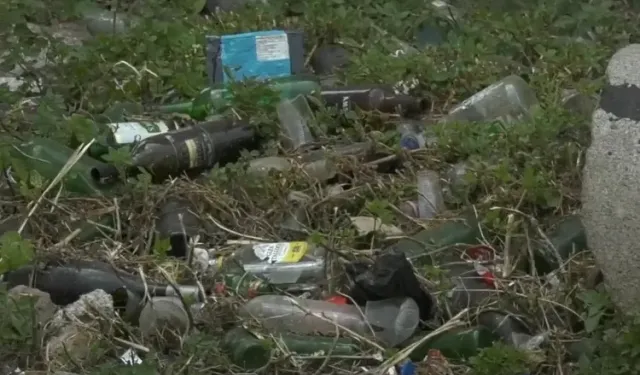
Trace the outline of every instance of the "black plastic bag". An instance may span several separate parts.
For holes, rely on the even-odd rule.
[[[436,303],[433,297],[423,289],[415,274],[412,266],[403,253],[383,254],[371,265],[361,262],[355,262],[348,265],[346,270],[351,282],[348,294],[357,304],[364,305],[368,301],[375,301],[397,297],[410,297],[417,303],[420,309],[420,316],[422,321],[427,321],[434,317],[436,310]]]

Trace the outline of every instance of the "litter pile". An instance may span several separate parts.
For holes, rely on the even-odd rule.
[[[9,123],[33,125],[29,138],[11,139],[4,167],[9,195],[4,201],[2,279],[9,291],[6,313],[36,317],[30,339],[38,348],[29,360],[11,355],[5,362],[10,372],[27,365],[54,371],[82,372],[107,367],[230,374],[250,371],[383,374],[446,374],[460,371],[485,349],[497,346],[520,354],[513,375],[574,364],[583,353],[574,339],[585,323],[568,297],[585,281],[590,265],[585,231],[573,200],[534,190],[542,177],[529,164],[527,149],[500,149],[514,141],[532,145],[540,157],[551,148],[560,155],[550,163],[558,177],[571,180],[562,189],[579,189],[580,133],[568,135],[555,125],[549,143],[533,144],[541,122],[553,110],[583,133],[597,98],[569,87],[559,87],[555,101],[541,100],[531,80],[507,66],[501,79],[470,86],[479,89],[453,107],[424,90],[432,85],[408,74],[384,85],[375,74],[352,81],[347,78],[358,56],[346,45],[294,30],[305,18],[291,9],[281,27],[261,31],[208,34],[200,42],[204,88],[187,101],[175,100],[175,91],[158,100],[122,97],[103,106],[78,104],[58,119],[67,129],[63,136],[48,135],[35,124],[52,107],[52,93],[69,91],[62,81],[39,74],[25,79],[23,69],[14,69],[3,79],[10,91],[31,94],[29,102],[3,114]],[[143,29],[150,19],[94,7],[79,9],[81,36],[56,35],[51,27],[28,23],[33,34],[48,35],[66,47],[82,50],[85,44],[106,45]],[[457,7],[434,0],[429,11],[434,23],[422,28],[411,44],[392,36],[372,21],[365,26],[396,47],[380,55],[392,61],[416,62],[445,45],[466,17]],[[155,71],[115,60],[113,80],[123,93],[135,84],[135,95],[145,96]],[[208,1],[196,6],[204,23],[239,18],[225,4]],[[522,194],[506,202],[512,168],[524,175]],[[39,56],[35,65],[44,71],[78,63],[72,57],[55,63]],[[121,67],[134,69],[139,81],[116,79]],[[35,301],[35,314],[29,312],[19,301]],[[487,187],[489,174],[503,180]]]

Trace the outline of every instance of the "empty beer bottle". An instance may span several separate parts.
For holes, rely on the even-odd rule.
[[[175,121],[136,121],[132,122],[125,122],[109,123],[101,126],[107,126],[106,139],[106,145],[94,143],[88,152],[92,157],[99,158],[108,153],[109,147],[116,148],[132,145],[154,135],[161,134],[181,128],[183,125]]]
[[[366,111],[371,111],[375,110],[387,113],[392,113],[399,112],[402,114],[408,114],[422,112],[425,107],[425,102],[418,98],[402,94],[396,94],[380,86],[360,86],[356,87],[346,87],[323,89],[321,96],[327,106],[336,106],[344,110],[348,110],[357,107]]]
[[[246,122],[235,122],[231,120],[220,120],[200,123],[192,126],[149,137],[136,144],[132,152],[132,167],[127,172],[132,175],[138,173],[141,169],[151,173],[156,180],[162,180],[171,176],[176,177],[184,173],[200,173],[217,165],[235,161],[240,156],[240,152],[245,149],[255,149],[260,145],[254,127]],[[91,173],[94,179],[98,180],[115,172],[113,168],[105,170],[94,168]]]

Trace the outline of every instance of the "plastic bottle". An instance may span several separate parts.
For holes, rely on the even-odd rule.
[[[78,11],[80,12],[82,19],[91,35],[95,36],[105,34],[120,34],[126,32],[128,28],[129,17],[123,12],[118,12],[110,11],[93,5],[89,5],[82,3],[84,4],[78,6]],[[132,22],[136,22],[136,20],[131,20]]]
[[[234,263],[242,267],[244,271],[255,275],[275,285],[282,284],[320,284],[326,282],[326,249],[305,242],[283,242],[279,243],[265,243],[246,246],[237,251],[229,258],[219,258],[214,261],[220,267],[224,267],[225,263]]]
[[[360,352],[360,349],[355,341],[349,338],[341,337],[337,339],[330,337],[297,335],[287,334],[281,334],[276,336],[276,340],[280,340],[288,350],[294,353],[311,355],[320,352],[324,353],[326,356],[330,351],[332,355],[355,355]]]
[[[283,172],[293,170],[295,166],[294,162],[290,159],[284,157],[273,156],[251,160],[247,172],[249,174],[258,177],[266,177],[270,172],[272,170]],[[317,160],[304,163],[300,166],[302,171],[303,172],[310,177],[323,181],[329,180],[335,176],[337,172],[334,165],[330,160],[324,159],[317,159]]]
[[[417,173],[418,203],[418,211],[420,219],[431,219],[437,215],[445,209],[442,187],[440,181],[440,177],[437,172],[430,170],[422,170]]]
[[[158,107],[157,110],[162,113],[180,113],[187,114],[192,118],[196,120],[204,120],[208,115],[217,113],[231,103],[232,97],[226,88],[222,87],[215,87],[210,90],[211,101],[207,103],[200,103],[200,101],[185,102],[181,103],[165,105]],[[306,80],[302,81],[290,80],[284,80],[282,81],[275,81],[270,83],[269,87],[280,94],[280,99],[289,99],[294,98],[299,95],[307,95],[316,92],[320,93],[320,86],[316,81]]]
[[[292,149],[296,149],[309,143],[315,142],[309,128],[308,121],[313,118],[313,114],[306,99],[303,96],[299,95],[292,99],[284,99],[277,105],[277,113],[284,136],[283,143],[285,147]]]
[[[240,315],[247,318],[253,317],[261,321],[266,328],[278,331],[288,331],[300,334],[318,334],[331,335],[335,334],[336,324],[351,330],[361,335],[374,337],[392,346],[402,343],[412,335],[419,322],[419,309],[415,301],[408,298],[394,299],[374,302],[369,308],[365,307],[367,318],[371,316],[370,323],[362,315],[359,308],[353,305],[340,305],[325,301],[302,299],[295,299],[291,297],[276,295],[266,295],[257,297],[249,301],[240,311]],[[319,318],[320,315],[326,319]]]
[[[446,123],[451,122],[478,122],[498,120],[506,124],[531,118],[532,110],[539,104],[534,91],[531,88],[520,76],[511,75],[491,85],[467,99],[455,107],[450,112],[442,121]]]
[[[26,183],[30,183],[31,176],[35,173],[50,182],[56,177],[64,166],[76,151],[51,139],[45,138],[35,138],[29,141],[10,148],[10,157],[13,168],[13,177],[18,180],[24,178]],[[108,193],[113,183],[103,183],[99,180],[93,180],[91,173],[93,168],[106,168],[106,165],[85,155],[79,160],[63,178],[62,183],[66,191],[87,196],[100,196]],[[25,176],[20,174],[24,172],[29,174]]]
[[[179,338],[186,334],[189,329],[189,318],[187,313],[180,298],[174,297],[153,297],[145,305],[140,314],[139,322],[140,330],[143,335],[148,337],[157,335],[163,338],[163,342],[168,342],[179,346]]]
[[[419,132],[414,124],[404,122],[397,125],[397,130],[400,134],[400,141],[399,143],[401,148],[409,150],[414,150],[424,148],[426,144],[425,136]]]

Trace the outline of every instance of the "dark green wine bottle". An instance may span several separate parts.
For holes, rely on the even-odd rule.
[[[482,349],[490,346],[499,339],[490,329],[483,327],[478,327],[468,328],[462,327],[445,332],[430,339],[420,345],[411,353],[410,358],[414,361],[422,361],[428,353],[430,349],[438,349],[447,359],[467,359],[475,355]]]
[[[460,218],[449,220],[438,226],[421,231],[410,238],[400,240],[390,247],[390,251],[399,252],[403,252],[416,266],[432,264],[432,260],[429,254],[436,250],[462,244],[473,245],[479,243],[478,239],[480,235],[478,220],[472,214]]]
[[[540,274],[546,274],[555,270],[560,266],[560,262],[564,262],[570,259],[573,254],[583,251],[587,248],[587,242],[585,229],[578,215],[570,215],[558,223],[548,237],[550,244],[542,240],[539,246],[535,247],[533,251],[536,271]]]
[[[255,127],[246,122],[229,120],[209,121],[197,124],[189,127],[151,136],[137,143],[131,152],[132,167],[126,172],[130,175],[138,174],[141,170],[145,170],[153,176],[155,181],[161,181],[170,176],[177,177],[186,173],[190,175],[200,173],[217,165],[223,165],[230,162],[234,162],[239,158],[241,151],[246,149],[251,150],[258,148],[260,144]],[[92,177],[98,181],[110,176],[117,176],[117,171],[113,167],[105,169],[95,168],[91,171]]]
[[[221,344],[223,350],[227,352],[232,362],[237,365],[246,369],[256,369],[266,366],[270,360],[271,352],[270,344],[268,340],[260,339],[242,327],[237,327],[227,332],[224,337]]]
[[[14,168],[14,177],[18,179],[24,179],[26,183],[33,183],[36,174],[50,182],[55,178],[74,153],[74,150],[51,139],[43,138],[35,138],[27,142],[11,147],[10,154],[11,164]],[[105,168],[105,164],[100,162],[85,155],[75,164],[62,180],[63,187],[69,192],[89,196],[102,196],[110,190],[113,184],[104,184],[91,178],[91,172],[92,168]]]

